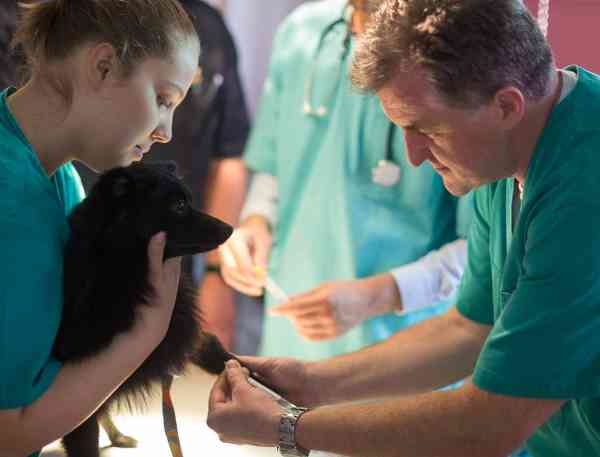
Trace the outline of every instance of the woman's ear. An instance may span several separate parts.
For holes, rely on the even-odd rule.
[[[90,48],[87,55],[86,70],[86,75],[88,82],[93,89],[100,89],[109,79],[118,79],[119,62],[117,56],[115,48],[110,43],[99,43]]]

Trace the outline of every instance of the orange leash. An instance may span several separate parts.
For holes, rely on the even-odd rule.
[[[173,381],[173,376],[169,375],[162,380],[162,395],[163,399],[162,404],[163,422],[166,435],[169,445],[171,453],[173,457],[183,457],[178,431],[176,417],[170,392]]]

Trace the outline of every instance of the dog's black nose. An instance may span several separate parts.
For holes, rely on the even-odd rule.
[[[223,243],[231,236],[233,229],[230,225],[210,215],[197,211],[193,210],[184,223],[179,223],[171,228],[167,229],[167,244],[165,250],[165,258],[176,257],[195,254],[210,251],[216,248]]]

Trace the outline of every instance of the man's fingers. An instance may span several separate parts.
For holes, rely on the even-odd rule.
[[[274,315],[291,317],[296,318],[316,313],[322,313],[330,308],[330,306],[322,301],[305,300],[299,301],[293,299],[288,302],[275,306],[269,310],[269,314]]]
[[[307,340],[316,342],[318,341],[331,340],[337,336],[335,333],[327,331],[312,331],[300,332],[299,330],[299,334]]]
[[[234,231],[227,243],[226,248],[228,248],[235,261],[236,266],[241,269],[250,270],[253,268],[253,264],[246,238],[238,231]]]
[[[271,249],[271,243],[270,239],[260,239],[256,238],[254,243],[252,256],[254,265],[255,265],[264,270],[266,270]]]
[[[335,321],[330,318],[322,317],[317,319],[301,320],[297,320],[293,321],[296,328],[305,331],[331,331],[335,332],[337,326]]]
[[[249,386],[247,379],[249,374],[248,370],[242,367],[237,360],[233,359],[226,362],[226,366],[225,375],[229,386],[231,391],[232,397],[237,390],[245,386]]]
[[[225,403],[229,400],[230,396],[229,391],[229,387],[225,375],[221,374],[217,379],[214,384],[210,392],[209,397],[209,410],[213,410],[217,405]]]
[[[270,359],[265,357],[245,356],[235,356],[240,360],[243,365],[253,372],[256,372],[260,374],[267,371],[268,365]]]
[[[238,272],[229,268],[225,267],[221,269],[221,273],[226,284],[238,291],[247,295],[255,297],[262,295],[262,287],[257,287],[256,285],[249,282]]]
[[[231,268],[227,267],[222,270],[230,279],[235,281],[246,288],[250,288],[262,290],[263,285],[262,282],[255,277],[254,274],[247,271],[236,268]]]

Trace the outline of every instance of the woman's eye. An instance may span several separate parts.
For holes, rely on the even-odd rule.
[[[164,107],[168,109],[170,109],[173,107],[173,103],[163,97],[158,97],[157,100],[159,107]]]

